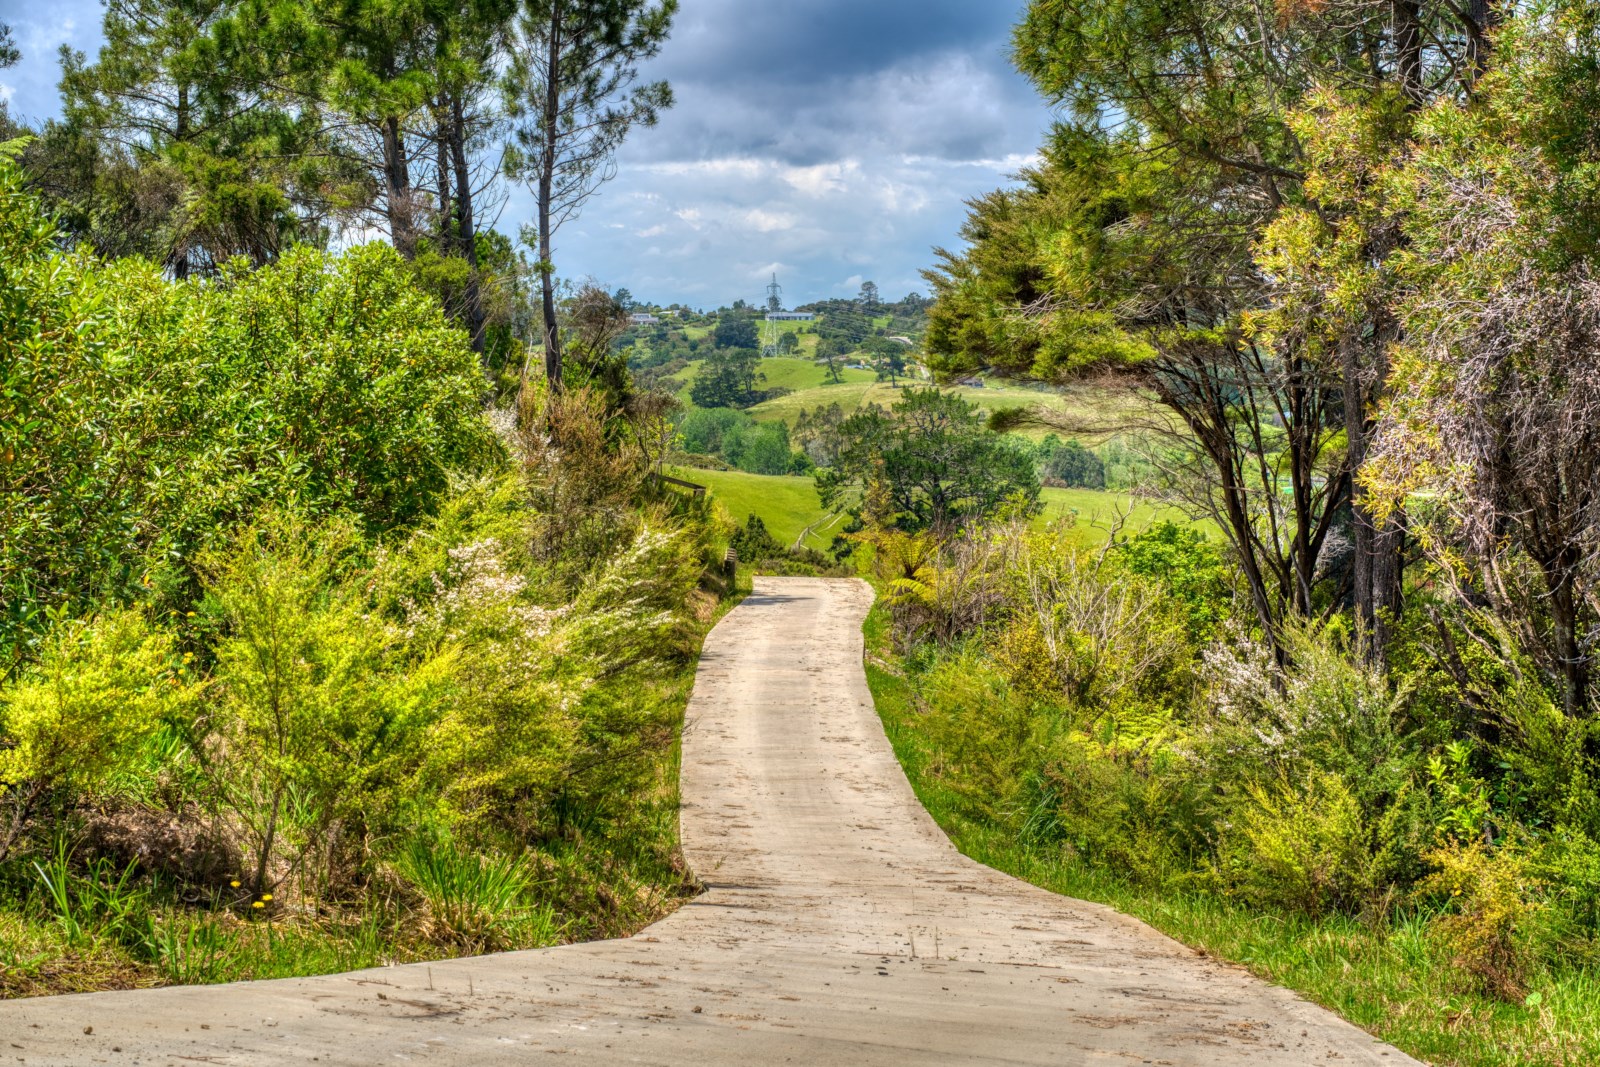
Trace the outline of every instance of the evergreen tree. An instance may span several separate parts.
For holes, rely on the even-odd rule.
[[[14,65],[21,59],[21,54],[15,43],[10,25],[0,22],[0,69],[4,69]]]
[[[523,240],[536,249],[541,285],[545,371],[552,389],[561,387],[562,355],[555,297],[554,233],[575,215],[612,171],[615,150],[635,126],[650,126],[673,101],[669,85],[660,81],[637,85],[639,62],[656,55],[669,32],[678,0],[523,0],[512,43],[511,61],[504,83],[504,99],[515,133],[507,157],[507,173],[528,183],[535,199],[536,221],[524,229]]]
[[[344,213],[356,195],[328,142],[316,109],[297,105],[280,90],[279,78],[293,80],[292,60],[281,49],[268,54],[240,46],[241,0],[139,0],[108,6],[102,23],[106,41],[92,64],[80,53],[63,52],[62,88],[66,127],[88,140],[89,151],[136,165],[165,187],[166,207],[157,221],[162,260],[176,277],[211,270],[230,257],[242,254],[258,264],[269,261],[293,241],[323,241],[328,224]],[[94,202],[82,205],[85,217],[104,216]],[[92,185],[78,194],[92,201],[97,191]]]

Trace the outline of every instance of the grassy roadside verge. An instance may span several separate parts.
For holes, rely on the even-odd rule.
[[[1544,980],[1530,1006],[1510,1005],[1460,990],[1447,956],[1426,932],[1426,915],[1370,922],[1344,917],[1317,920],[1247,908],[1212,893],[1141,887],[1078,861],[1065,851],[1028,849],[1011,828],[974,819],[952,769],[961,766],[924,725],[914,670],[890,652],[886,616],[876,607],[865,625],[868,681],[887,734],[921,802],[962,852],[978,861],[1052,891],[1110,905],[1199,950],[1241,966],[1326,1007],[1423,1061],[1468,1067],[1533,1064],[1569,1067],[1600,1062],[1600,990],[1590,974],[1568,973]]]

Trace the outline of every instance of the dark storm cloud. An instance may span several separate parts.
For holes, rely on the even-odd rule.
[[[769,273],[778,272],[791,302],[850,294],[868,277],[895,296],[923,285],[917,272],[931,261],[931,246],[952,244],[964,213],[963,198],[992,189],[1027,162],[1049,120],[1046,110],[1008,63],[1009,34],[1023,4],[982,0],[683,0],[672,38],[642,75],[671,81],[679,101],[656,128],[637,131],[620,152],[618,177],[560,234],[558,262],[566,275],[594,277],[652,300],[715,305],[738,298],[757,299]],[[16,26],[26,57],[21,66],[0,73],[0,96],[10,96],[13,113],[41,119],[58,113],[55,49],[63,42],[92,53],[98,45],[101,8],[97,0],[0,0],[0,19]],[[512,188],[499,227],[513,233],[533,214],[526,191]]]
[[[716,304],[739,297],[755,300],[770,272],[778,272],[792,302],[852,294],[866,277],[895,295],[925,287],[918,274],[932,259],[931,246],[954,244],[966,198],[994,187],[1027,162],[1049,120],[1044,107],[1008,62],[1009,33],[1022,5],[946,0],[882,0],[872,3],[825,0],[770,5],[731,0],[685,0],[673,38],[643,75],[671,80],[679,103],[656,128],[639,132],[621,152],[619,176],[562,242],[567,264],[651,299]]]
[[[848,78],[877,71],[889,63],[953,49],[962,50],[990,44],[998,56],[1006,41],[1012,14],[1005,5],[973,0],[881,0],[877,2],[834,0],[765,4],[739,0],[693,0],[684,4],[678,20],[674,48],[662,56],[659,66],[668,76],[736,87],[761,83],[806,86],[820,78]]]
[[[672,81],[681,103],[664,123],[669,136],[649,138],[651,147],[665,157],[735,151],[763,154],[798,164],[811,164],[854,151],[892,151],[959,160],[1003,155],[1014,148],[1018,134],[1036,135],[1038,106],[1026,84],[1010,70],[1006,54],[1014,11],[1004,4],[891,0],[867,4],[827,0],[767,6],[729,0],[692,0],[684,6],[673,41],[645,73]]]

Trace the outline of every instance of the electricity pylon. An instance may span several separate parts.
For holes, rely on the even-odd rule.
[[[768,317],[763,325],[762,356],[776,356],[778,352],[778,339],[779,331],[777,322],[771,318],[772,314],[782,311],[782,290],[773,273],[771,282],[767,288],[767,297],[766,304]]]

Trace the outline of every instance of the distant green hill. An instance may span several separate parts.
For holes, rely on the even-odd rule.
[[[793,427],[801,409],[812,410],[836,403],[848,413],[870,403],[891,407],[905,386],[929,384],[918,378],[903,378],[896,384],[878,381],[875,371],[847,368],[841,370],[842,383],[828,383],[826,367],[808,359],[792,357],[763,358],[760,368],[767,378],[760,387],[791,389],[790,393],[750,408],[750,414],[759,422],[784,421]],[[958,386],[951,390],[986,411],[1038,407],[1088,424],[1118,411],[1130,416],[1149,412],[1149,403],[1131,394],[1067,394],[1053,390],[989,384],[982,388]],[[680,384],[677,396],[687,406],[692,406],[688,389],[703,363],[695,360],[671,377]],[[1019,432],[1036,439],[1052,431],[1042,428],[1029,428]],[[1090,446],[1100,442],[1095,434],[1074,434]]]
[[[810,477],[756,475],[742,472],[676,468],[673,475],[705,486],[741,525],[751,513],[758,516],[781,544],[791,545],[804,529],[826,517]],[[1122,534],[1133,534],[1160,520],[1187,521],[1179,511],[1136,500],[1127,494],[1090,490],[1045,488],[1040,496],[1045,510],[1035,521],[1036,525],[1075,516],[1074,539],[1085,545],[1104,544],[1119,509],[1128,517]],[[806,547],[827,549],[843,523],[834,523],[807,539]]]

